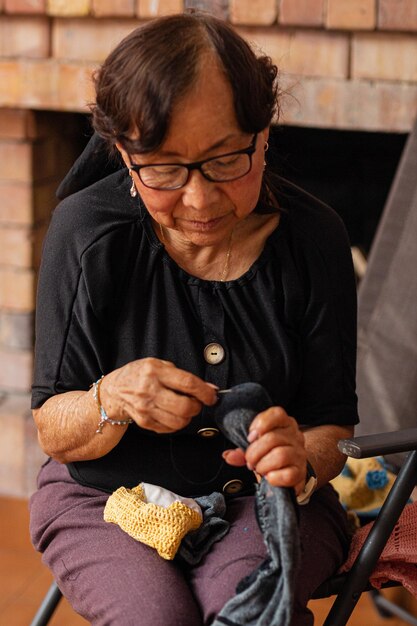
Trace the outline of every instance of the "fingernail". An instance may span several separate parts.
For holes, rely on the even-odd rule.
[[[252,464],[248,462],[247,464],[247,468],[251,471],[255,470],[254,469],[254,466]]]
[[[223,452],[222,455],[223,458],[226,459],[230,452],[231,451],[227,450]]]
[[[219,391],[219,387],[216,385],[212,383],[209,382],[205,383],[217,391],[218,389]]]
[[[250,443],[254,442],[259,436],[259,433],[257,432],[258,431],[254,429],[250,431],[247,437],[247,441]]]

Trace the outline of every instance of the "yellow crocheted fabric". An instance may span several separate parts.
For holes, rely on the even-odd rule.
[[[119,488],[110,496],[104,510],[104,520],[118,525],[133,538],[157,550],[158,554],[165,559],[172,560],[176,553],[184,536],[189,532],[198,528],[202,523],[202,518],[197,511],[193,510],[180,501],[175,501],[166,507],[152,503],[147,502],[143,487],[139,485],[133,489]]]
[[[359,459],[349,458],[341,474],[331,481],[333,486],[339,494],[341,502],[343,503],[347,510],[354,511],[360,514],[370,514],[379,510],[386,498],[395,480],[396,476],[385,467],[383,460],[377,457]]]

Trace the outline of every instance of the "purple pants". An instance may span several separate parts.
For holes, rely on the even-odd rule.
[[[197,566],[182,568],[175,562],[162,559],[155,550],[134,540],[117,526],[103,521],[103,511],[108,495],[98,490],[81,486],[71,478],[65,466],[49,460],[41,470],[38,481],[39,490],[31,497],[31,536],[35,548],[43,553],[43,561],[51,570],[62,592],[76,611],[95,626],[196,626],[209,625],[228,599],[234,595],[237,583],[265,559],[266,551],[255,517],[253,496],[230,499],[226,516],[231,525],[229,533],[217,543]],[[344,560],[348,546],[346,516],[333,489],[329,485],[319,490],[307,505],[300,508],[300,532],[302,544],[302,559],[292,626],[312,626],[313,617],[306,605],[316,587],[333,573]]]

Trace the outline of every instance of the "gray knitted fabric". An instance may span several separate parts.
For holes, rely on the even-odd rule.
[[[300,548],[295,497],[293,489],[271,487],[263,477],[257,487],[255,503],[258,522],[269,556],[254,572],[239,583],[235,596],[228,601],[211,626],[289,626],[292,618],[295,582],[299,562]],[[247,438],[249,427],[256,414],[273,405],[263,386],[253,383],[246,383],[233,387],[229,393],[222,394],[216,409],[216,422],[225,435],[237,446],[245,450],[248,445]]]
[[[189,565],[197,565],[201,560],[209,551],[214,543],[218,541],[229,532],[230,524],[224,517],[226,510],[226,503],[223,495],[215,491],[209,495],[195,498],[203,513],[203,524],[195,531],[189,532],[183,539],[177,554],[176,558],[184,561]]]

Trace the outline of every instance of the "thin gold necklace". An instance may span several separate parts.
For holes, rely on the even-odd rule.
[[[233,229],[230,234],[228,244],[228,248],[226,253],[224,265],[220,277],[219,282],[225,282],[226,280],[229,269],[230,261],[232,247],[232,243]],[[167,243],[163,227],[161,223],[159,223],[159,228],[161,236],[161,239],[164,245]]]
[[[161,241],[162,239],[163,244],[166,244],[166,241],[163,228],[161,223],[159,223],[159,227],[161,236]]]
[[[226,254],[224,266],[222,272],[220,279],[220,282],[225,282],[229,269],[230,259],[232,247],[232,243],[233,229],[230,234],[228,244],[228,248]]]

